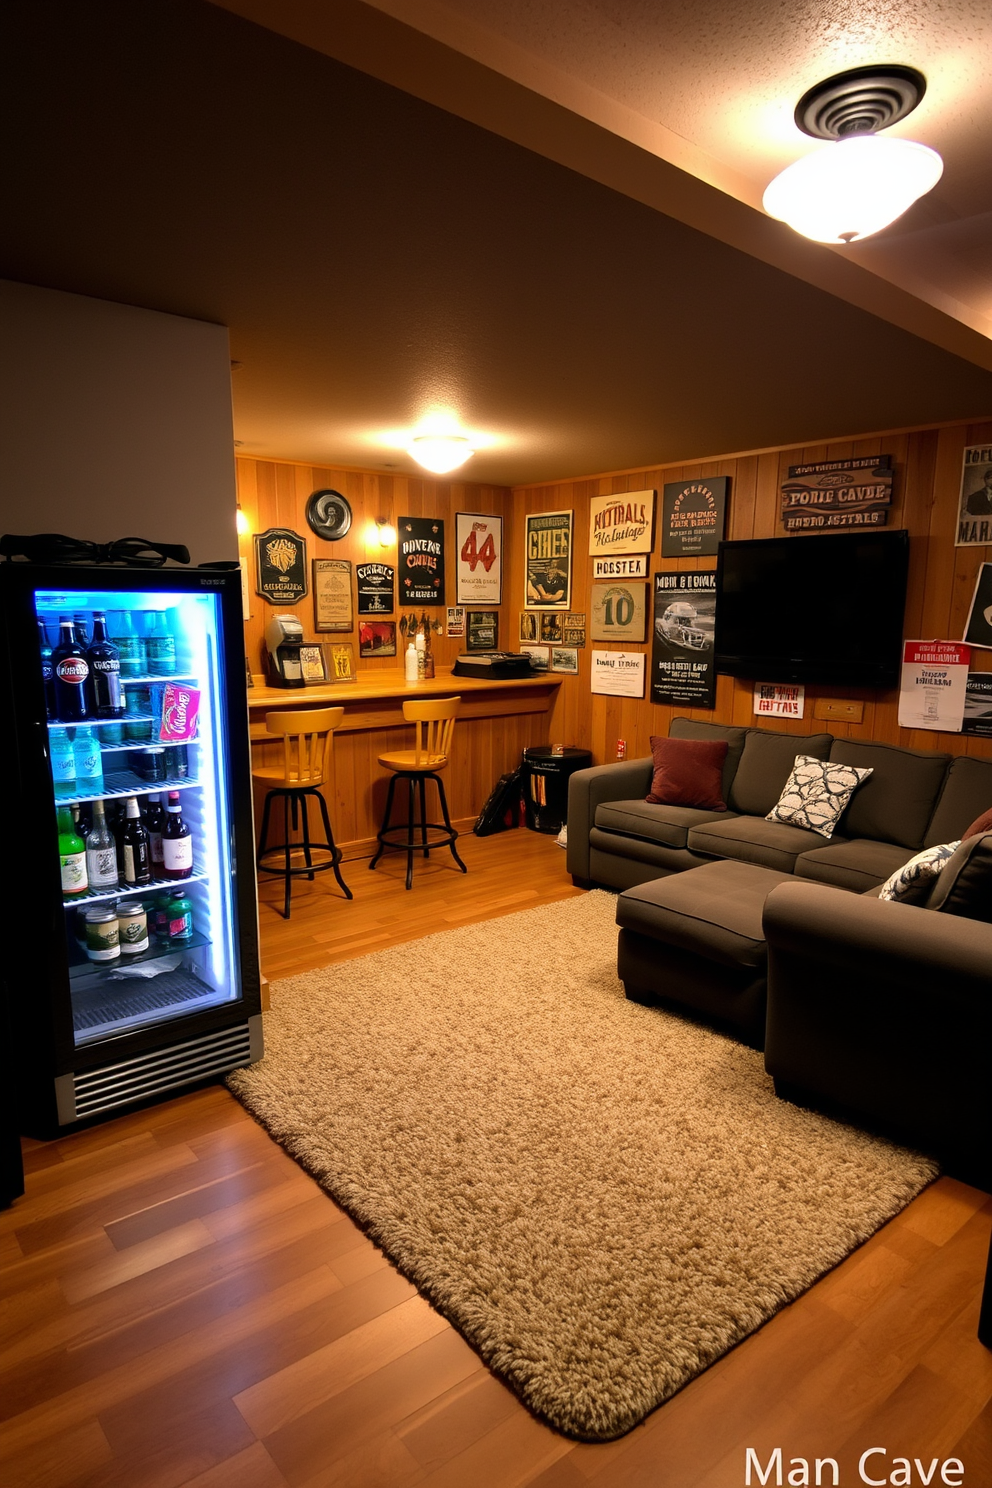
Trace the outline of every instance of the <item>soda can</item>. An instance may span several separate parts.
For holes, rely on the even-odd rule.
[[[168,910],[169,942],[182,942],[190,940],[193,935],[192,903],[184,891],[175,891],[168,900]]]
[[[150,746],[137,752],[138,772],[144,780],[150,783],[162,783],[166,778],[167,769],[166,756],[166,750],[160,746]]]

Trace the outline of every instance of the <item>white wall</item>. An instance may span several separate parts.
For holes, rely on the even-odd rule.
[[[227,327],[0,280],[0,531],[21,534],[57,532],[101,542],[127,536],[187,544],[193,564],[238,557],[228,331]]]

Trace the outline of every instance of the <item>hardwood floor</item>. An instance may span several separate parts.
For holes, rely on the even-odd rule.
[[[800,1458],[837,1458],[841,1485],[857,1484],[860,1452],[882,1445],[866,1471],[884,1481],[898,1458],[963,1458],[970,1488],[992,1484],[992,1355],[975,1338],[992,1199],[951,1179],[942,1179],[838,1268],[620,1441],[600,1446],[574,1444],[535,1421],[333,1202],[263,1133],[219,1085],[47,1144],[26,1143],[27,1194],[0,1217],[0,1483],[5,1488],[443,1488],[741,1488],[749,1446],[765,1468],[774,1447],[782,1447],[784,1483]],[[460,842],[470,873],[462,877],[442,855],[417,868],[414,890],[405,894],[400,857],[370,873],[362,861],[344,867],[357,899],[349,905],[333,891],[331,875],[295,885],[292,920],[278,915],[279,884],[262,887],[263,962],[270,977],[290,974],[424,934],[571,895],[562,852],[551,839],[523,831]]]

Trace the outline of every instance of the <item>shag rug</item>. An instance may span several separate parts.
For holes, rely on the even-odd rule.
[[[273,985],[264,1060],[229,1077],[230,1088],[277,1140],[333,1195],[536,1414],[570,1437],[599,1441],[616,1438],[799,1294],[908,1203],[937,1173],[930,1160],[776,1099],[760,1054],[706,1028],[626,1001],[616,975],[615,898],[597,890],[577,898],[436,935]]]

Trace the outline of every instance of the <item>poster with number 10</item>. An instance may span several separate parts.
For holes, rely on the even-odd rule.
[[[455,526],[457,555],[456,572],[456,605],[473,605],[485,603],[501,604],[502,574],[502,518],[489,514],[460,513],[455,513]]]

